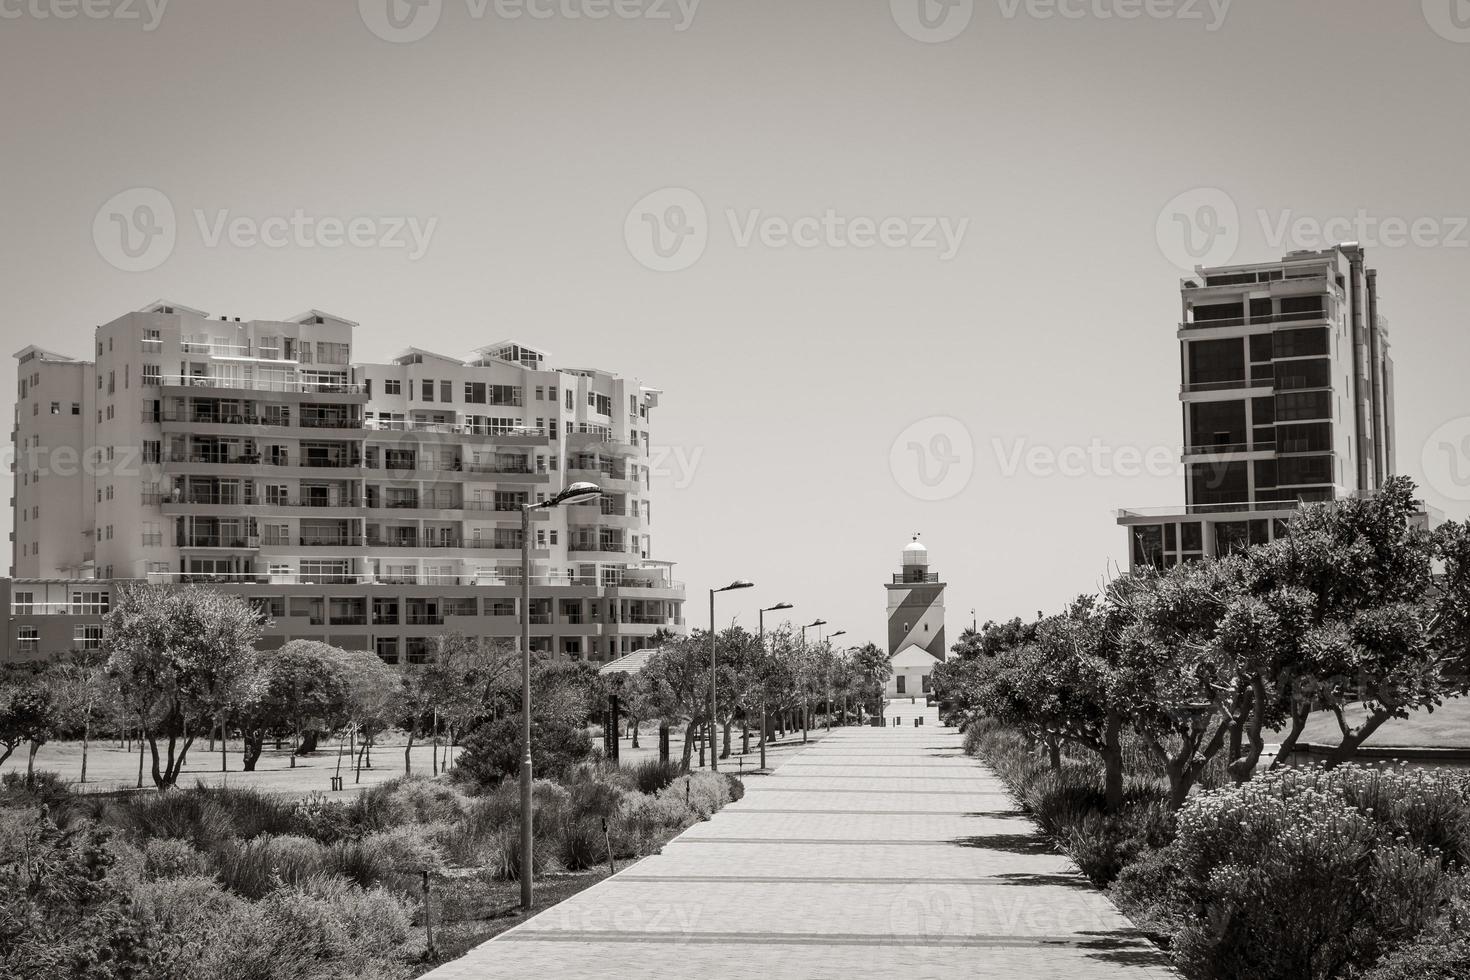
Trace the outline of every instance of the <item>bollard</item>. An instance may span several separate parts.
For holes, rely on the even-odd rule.
[[[426,958],[433,960],[436,955],[434,946],[430,874],[428,870],[423,870],[421,874],[423,900],[424,906],[424,919],[426,931]]]

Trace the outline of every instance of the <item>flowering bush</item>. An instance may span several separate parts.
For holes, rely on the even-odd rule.
[[[1210,980],[1312,980],[1339,976],[1348,965],[1372,963],[1381,952],[1433,925],[1450,892],[1442,843],[1455,837],[1454,822],[1439,806],[1449,784],[1433,776],[1385,773],[1346,767],[1335,771],[1285,770],[1259,774],[1253,782],[1196,797],[1179,815],[1177,838],[1163,856],[1181,877],[1174,910],[1182,926],[1175,938],[1176,956],[1193,975]],[[1390,801],[1392,793],[1408,794]]]

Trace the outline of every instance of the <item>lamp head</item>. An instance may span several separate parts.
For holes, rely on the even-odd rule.
[[[715,592],[722,592],[749,588],[753,587],[754,583],[744,580],[737,580],[725,587],[711,590]]]
[[[556,506],[566,503],[582,503],[589,502],[601,496],[602,490],[599,485],[589,482],[578,482],[571,484],[549,501],[547,506]]]

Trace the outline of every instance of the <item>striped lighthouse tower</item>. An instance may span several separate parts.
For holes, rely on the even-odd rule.
[[[888,594],[888,652],[891,656],[911,646],[918,646],[942,662],[947,657],[944,622],[944,583],[930,570],[927,548],[915,537],[903,550],[901,570],[886,587]]]

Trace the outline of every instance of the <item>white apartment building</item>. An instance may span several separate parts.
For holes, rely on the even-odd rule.
[[[412,348],[387,364],[353,364],[351,321],[315,310],[278,322],[219,317],[161,301],[96,329],[93,361],[73,360],[33,346],[18,354],[12,591],[34,615],[37,592],[65,594],[74,580],[202,582],[251,595],[278,619],[272,636],[327,639],[340,645],[374,647],[387,661],[421,660],[430,633],[452,627],[483,636],[513,635],[519,594],[522,503],[548,499],[569,482],[594,481],[605,491],[598,502],[535,512],[531,545],[533,646],[579,658],[606,660],[642,648],[659,628],[681,629],[683,592],[668,563],[652,558],[648,426],[661,392],[601,370],[551,368],[544,352],[509,341],[487,345],[467,361]]]

